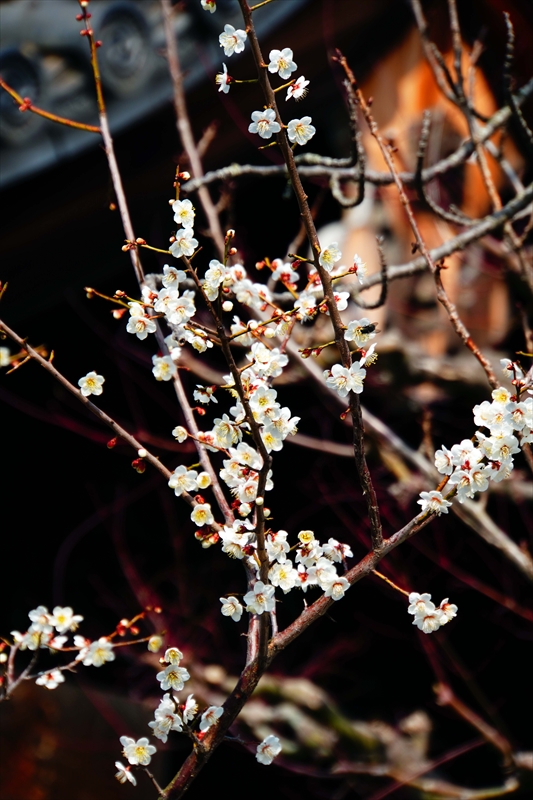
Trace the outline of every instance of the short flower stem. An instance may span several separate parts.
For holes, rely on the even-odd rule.
[[[289,87],[295,83],[295,79],[292,80],[272,90],[274,91],[272,92],[276,93],[285,89]]]
[[[263,0],[263,1],[253,6],[251,6],[249,10],[252,12],[268,4],[274,0]]]
[[[409,592],[402,589],[384,575],[376,570],[372,570],[373,573],[388,584],[393,588],[404,595],[409,597]]]
[[[231,82],[231,83],[240,84],[250,84],[259,83],[258,78],[249,79],[241,80],[233,78],[232,77]]]
[[[137,245],[145,249],[146,249],[168,255],[172,255],[171,251],[158,248],[145,244],[141,244],[143,245]]]

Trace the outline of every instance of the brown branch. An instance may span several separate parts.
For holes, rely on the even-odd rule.
[[[56,123],[69,127],[96,133],[102,133],[99,127],[75,121],[65,118],[59,116],[33,105],[31,99],[27,97],[23,98],[0,77],[0,87],[4,89],[15,101],[18,105],[21,112],[29,111],[37,115]]]
[[[508,740],[498,731],[490,725],[464,703],[456,697],[451,688],[447,685],[440,683],[435,688],[437,703],[442,706],[448,706],[454,709],[458,715],[481,734],[485,740],[491,744],[503,754],[503,766],[508,769],[514,766],[512,749]]]
[[[188,159],[194,179],[201,179],[203,175],[202,163],[194,137],[188,113],[176,37],[173,22],[174,10],[170,0],[161,0],[166,46],[166,53],[172,80],[177,129]],[[224,252],[224,237],[216,208],[206,187],[202,186],[199,190],[199,197],[208,222],[210,233],[221,257]]]
[[[27,352],[30,358],[34,360],[50,374],[93,413],[100,420],[113,430],[115,434],[132,446],[136,453],[140,449],[145,449],[147,454],[143,458],[154,467],[168,480],[173,473],[161,463],[159,459],[147,450],[145,446],[108,415],[81,393],[79,389],[71,383],[54,367],[52,363],[43,357],[13,330],[0,319],[0,329],[23,349]]]
[[[362,112],[367,122],[371,134],[377,142],[384,159],[393,176],[400,200],[404,208],[415,237],[418,247],[435,279],[437,298],[447,311],[451,324],[468,349],[473,353],[485,371],[488,381],[493,388],[497,388],[499,385],[489,360],[480,351],[460,318],[455,305],[449,298],[443,286],[440,276],[440,267],[436,265],[421,235],[409,201],[405,192],[403,184],[396,169],[392,155],[392,149],[385,144],[374,119],[360,89],[358,87],[354,76],[344,56],[338,51],[338,55],[336,59],[343,68],[352,87]]]
[[[333,173],[340,180],[360,180],[360,171],[358,166],[347,166],[352,159],[330,159],[309,153],[295,157],[300,176],[308,178],[330,178]],[[192,179],[183,184],[181,188],[185,193],[190,193],[217,180],[227,180],[249,175],[272,177],[288,174],[286,165],[277,165],[259,166],[234,163],[226,167],[206,173],[201,179]],[[422,181],[426,183],[437,177],[445,174],[449,171],[462,165],[475,151],[474,143],[469,139],[458,147],[454,153],[422,171]],[[507,123],[513,114],[510,106],[504,106],[492,115],[482,130],[479,139],[480,143],[487,141],[496,131]],[[393,183],[394,179],[391,173],[365,169],[364,180],[377,186],[385,186]],[[533,78],[513,96],[519,108],[533,92]],[[405,185],[414,185],[416,172],[399,172],[400,178]]]
[[[277,141],[286,165],[290,180],[299,205],[301,219],[305,227],[310,247],[313,254],[313,262],[322,283],[335,335],[335,341],[340,353],[343,365],[348,369],[351,365],[351,356],[348,344],[344,338],[344,327],[334,297],[333,285],[329,275],[319,262],[319,257],[321,250],[313,218],[294,158],[293,152],[287,137],[267,72],[264,68],[264,61],[256,34],[249,6],[245,0],[239,0],[259,79],[259,83],[264,95],[267,106],[273,109],[282,130],[277,135]],[[359,396],[350,392],[350,409],[352,417],[353,429],[354,456],[363,494],[367,503],[370,522],[373,547],[378,550],[382,541],[382,531],[377,499],[366,461],[364,449],[364,431]]]

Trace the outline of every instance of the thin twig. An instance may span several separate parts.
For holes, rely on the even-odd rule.
[[[29,111],[37,115],[59,124],[69,127],[96,133],[102,133],[99,127],[75,121],[59,116],[33,105],[31,99],[27,97],[23,98],[0,77],[0,87],[4,89],[15,101],[19,107],[19,111],[24,112]]]

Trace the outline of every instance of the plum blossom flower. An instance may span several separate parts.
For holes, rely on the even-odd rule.
[[[190,226],[186,228],[180,228],[175,235],[175,240],[170,247],[170,251],[175,258],[179,258],[183,256],[192,256],[199,242],[193,236],[193,230]]]
[[[266,585],[261,581],[257,581],[252,590],[247,593],[244,597],[244,601],[246,604],[246,610],[250,613],[261,615],[264,611],[269,612],[275,609],[274,587],[270,585]]]
[[[143,737],[136,741],[132,737],[122,736],[119,740],[123,747],[123,754],[130,764],[134,765],[139,764],[146,767],[151,761],[151,757],[156,751],[156,747],[149,744],[148,738]]]
[[[458,610],[456,605],[448,603],[448,598],[444,599],[437,609],[431,599],[431,595],[427,593],[421,594],[412,591],[409,595],[409,603],[408,612],[414,616],[413,625],[415,625],[426,634],[436,631],[440,627],[456,616]]]
[[[120,783],[124,784],[127,780],[135,787],[137,783],[135,776],[132,774],[130,766],[126,767],[119,761],[115,762],[115,766],[117,770],[115,777]]]
[[[313,137],[316,132],[316,128],[311,123],[313,119],[309,116],[305,116],[300,119],[294,119],[289,122],[287,129],[287,134],[290,141],[303,146]]]
[[[345,340],[350,342],[353,341],[358,348],[362,348],[369,340],[375,337],[375,324],[371,322],[368,318],[365,317],[359,320],[353,320],[349,322],[347,328],[344,333]]]
[[[353,267],[351,273],[356,275],[360,283],[362,283],[366,274],[367,269],[366,265],[359,256],[358,254],[354,254]]]
[[[275,563],[270,569],[268,574],[269,580],[273,586],[278,586],[286,593],[299,584],[299,578],[297,570],[293,566],[292,562],[288,559],[287,559],[282,562]]]
[[[188,670],[171,663],[163,670],[156,674],[156,678],[160,683],[162,691],[165,691],[169,689],[176,691],[181,691],[183,688],[185,683],[190,677]]]
[[[220,601],[222,604],[221,613],[225,616],[229,616],[234,621],[238,622],[241,618],[243,611],[243,607],[236,597],[232,596],[226,598],[221,596]]]
[[[177,372],[176,366],[171,356],[162,356],[164,357],[153,356],[152,359],[153,365],[152,372],[157,381],[171,381]]]
[[[228,58],[235,53],[239,53],[243,51],[246,43],[247,34],[244,30],[238,29],[236,30],[231,24],[226,24],[224,27],[224,31],[219,36],[219,45],[224,48],[224,53]]]
[[[92,395],[101,395],[103,391],[103,385],[105,378],[94,371],[91,371],[85,376],[79,379],[78,384],[81,394],[85,397]]]
[[[222,66],[223,70],[221,73],[217,73],[215,77],[215,82],[219,87],[218,91],[226,94],[230,91],[231,78],[228,74],[227,67],[224,62]]]
[[[212,513],[210,504],[206,503],[202,504],[200,503],[196,505],[191,514],[191,520],[200,527],[206,525],[210,525],[215,521]]]
[[[320,265],[330,274],[335,263],[339,261],[342,256],[341,252],[338,248],[338,242],[333,242],[329,246],[320,252],[319,259]]]
[[[176,200],[172,205],[172,209],[174,212],[174,220],[178,223],[185,229],[192,229],[194,225],[195,213],[194,207],[192,203],[188,198],[184,200]]]
[[[170,488],[174,489],[176,496],[180,496],[185,492],[195,491],[197,487],[197,472],[194,470],[188,470],[184,465],[180,465],[173,472],[168,482]]]
[[[127,332],[136,335],[141,341],[147,338],[148,334],[156,332],[156,324],[154,320],[145,315],[144,308],[140,303],[132,302],[130,305],[130,318],[126,328]]]
[[[268,735],[257,747],[256,758],[258,762],[266,765],[270,765],[276,756],[281,752],[282,748],[279,738],[273,735]]]
[[[163,643],[163,639],[161,635],[157,634],[153,634],[149,639],[147,645],[148,650],[153,653],[157,653],[160,649]]]
[[[0,347],[0,367],[6,367],[10,365],[11,361],[11,356],[9,348],[5,347]]]
[[[441,603],[439,607],[442,614],[441,625],[445,624],[456,616],[458,609],[457,605],[449,603],[446,597]]]
[[[280,125],[276,120],[276,115],[274,109],[268,108],[261,111],[254,111],[251,115],[252,123],[250,124],[248,129],[250,133],[257,133],[261,138],[270,139],[274,133],[279,133],[281,129]]]
[[[189,694],[183,707],[182,714],[183,721],[187,724],[191,722],[194,718],[198,711],[198,705],[194,698],[193,694]]]
[[[440,474],[448,475],[452,474],[454,467],[452,459],[452,453],[443,444],[442,449],[435,451],[435,467]]]
[[[350,584],[346,578],[335,575],[334,577],[328,578],[324,595],[331,598],[336,601],[344,597],[345,592],[350,588]]]
[[[430,511],[439,515],[443,513],[448,513],[448,508],[453,504],[442,496],[442,493],[436,490],[428,492],[424,491],[420,493],[420,499],[416,502],[421,505],[423,512]]]
[[[202,714],[199,729],[200,727],[200,731],[207,731],[212,725],[216,724],[217,720],[222,716],[224,709],[221,707],[211,706]]]
[[[216,11],[216,4],[215,0],[201,0],[201,6],[204,11],[207,11],[212,14]]]
[[[305,76],[300,76],[292,85],[288,87],[286,99],[287,102],[290,98],[294,98],[297,101],[305,97],[308,91],[307,87],[310,82],[303,77]]]
[[[183,653],[176,647],[169,647],[165,652],[163,659],[166,663],[178,666],[183,657]]]
[[[332,388],[336,390],[340,397],[346,397],[351,390],[358,395],[363,391],[363,384],[366,374],[366,370],[354,362],[348,370],[340,364],[336,364],[329,370],[324,370],[324,376],[326,383]]]
[[[172,431],[172,435],[176,438],[179,443],[181,443],[187,439],[188,435],[186,429],[182,426],[176,426]]]
[[[54,626],[58,633],[63,633],[68,630],[75,631],[82,620],[83,622],[83,616],[79,615],[74,615],[72,607],[63,607],[56,606],[53,610],[52,614],[50,617],[50,624]]]
[[[154,714],[155,719],[147,724],[151,727],[154,735],[166,744],[170,730],[174,730],[179,732],[183,730],[183,723],[176,711],[176,707],[169,693],[165,693],[160,703]]]
[[[65,679],[62,673],[59,669],[55,669],[50,672],[39,676],[36,680],[36,684],[44,686],[48,689],[51,690],[55,689],[59,684],[65,681]]]
[[[293,72],[297,69],[297,65],[293,60],[293,51],[289,48],[285,48],[281,51],[276,49],[272,50],[269,55],[270,62],[268,66],[269,73],[278,73],[281,78],[285,80],[288,80]]]
[[[186,280],[186,275],[185,271],[169,265],[164,265],[163,270],[162,284],[166,288],[176,288],[176,285]],[[187,227],[183,223],[182,223],[183,227]]]
[[[91,666],[100,667],[106,662],[115,660],[115,654],[113,651],[113,644],[105,637],[100,637],[98,640],[91,643],[83,659],[83,666]]]

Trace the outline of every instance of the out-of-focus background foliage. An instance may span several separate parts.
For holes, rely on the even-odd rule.
[[[269,769],[260,767],[246,747],[232,741],[222,746],[190,792],[190,797],[273,798],[406,798],[428,796],[429,785],[401,786],[404,778],[441,759],[430,779],[476,788],[503,784],[499,755],[449,709],[437,706],[432,686],[441,679],[511,741],[514,751],[532,750],[528,715],[524,713],[533,612],[527,610],[528,582],[516,569],[451,515],[437,521],[387,559],[387,575],[408,588],[450,598],[460,607],[459,618],[433,638],[415,633],[402,598],[376,579],[365,579],[273,664],[272,675],[244,714],[238,733],[249,743],[275,730],[286,742],[285,754]],[[244,661],[243,629],[220,616],[218,596],[244,590],[240,566],[214,548],[204,552],[195,541],[187,510],[152,471],[137,475],[126,447],[105,448],[110,435],[34,364],[1,378],[3,491],[1,634],[27,628],[27,612],[38,605],[70,605],[85,617],[82,632],[94,639],[146,605],[160,605],[169,643],[183,649],[197,696],[206,703],[221,700]],[[101,404],[172,467],[196,459],[191,447],[173,442],[169,431],[182,420],[171,389],[152,380],[150,345],[133,340],[105,305],[87,301],[82,287],[90,285],[105,293],[136,290],[103,153],[90,134],[67,130],[19,111],[4,93],[0,98],[1,279],[10,283],[1,308],[6,321],[32,342],[54,348],[57,367],[73,382],[92,368],[107,377]],[[278,0],[257,16],[263,51],[291,46],[301,74],[311,81],[309,96],[286,114],[312,117],[317,130],[311,150],[336,157],[347,155],[349,140],[340,79],[328,56],[339,46],[373,101],[377,121],[398,146],[400,161],[412,169],[423,108],[434,108],[433,161],[453,150],[465,134],[451,110],[439,99],[426,68],[408,4],[397,0]],[[103,670],[81,669],[54,693],[27,683],[1,711],[3,799],[12,800],[87,800],[154,795],[151,785],[120,787],[113,778],[119,735],[144,736],[158,698],[157,659],[141,649],[125,651]],[[174,224],[168,204],[176,165],[186,168],[176,130],[156,0],[92,0],[113,135],[136,234],[164,248]],[[488,386],[439,313],[430,283],[423,277],[393,284],[386,312],[377,311],[383,332],[380,360],[365,388],[364,403],[414,448],[449,445],[473,434],[471,407],[488,397]],[[22,94],[58,114],[93,123],[96,111],[85,41],[79,35],[74,0],[13,0],[0,3],[0,74]],[[247,130],[250,112],[263,104],[254,85],[235,87],[225,97],[213,83],[224,56],[216,41],[224,23],[238,21],[237,2],[219,0],[216,15],[203,13],[199,0],[187,0],[175,18],[196,138],[210,130],[204,161],[206,171],[232,163],[280,163],[274,148],[260,152]],[[367,551],[368,529],[353,462],[303,448],[290,441],[275,463],[274,525],[294,533],[305,527],[350,544],[357,559]],[[473,334],[494,359],[524,348],[517,304],[527,305],[524,287],[504,269],[495,237],[455,261],[450,285]],[[237,245],[248,270],[259,258],[283,256],[299,225],[296,204],[283,178],[215,183],[214,198],[222,198],[224,226],[237,229]],[[343,213],[321,181],[305,183],[320,226],[350,254],[356,249],[375,270],[374,234],[383,234],[390,263],[409,261],[411,237],[390,190],[370,193],[363,207]],[[502,103],[501,68],[505,42],[501,0],[466,0],[458,5],[465,43],[485,38],[476,90],[487,113]],[[388,534],[414,515],[421,480],[388,452],[369,441],[369,458]],[[278,389],[285,404],[302,417],[300,433],[348,444],[349,433],[334,402],[292,368]],[[516,543],[532,546],[526,463],[518,458],[512,486],[489,497],[488,510]],[[438,199],[452,200],[477,217],[488,211],[488,200],[469,165],[434,188]],[[533,13],[527,0],[506,3],[516,28],[516,86],[529,79]],[[188,751],[188,742],[175,735],[152,762],[163,783]],[[433,36],[444,52],[449,48],[446,4],[436,0],[425,5]],[[525,183],[532,179],[519,142],[509,139],[507,153]],[[451,232],[422,213],[421,224],[431,245]],[[236,78],[253,77],[250,52],[227,63]],[[289,595],[280,606],[280,625],[299,614],[302,597]],[[160,271],[165,258],[142,254],[146,271]],[[533,785],[525,770],[517,796],[527,797]],[[184,378],[190,393],[200,378],[192,372]],[[370,149],[371,165],[383,168]],[[503,199],[512,189],[500,182]]]

